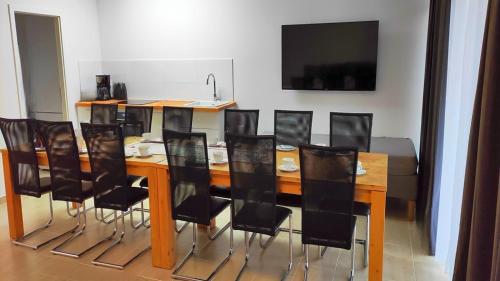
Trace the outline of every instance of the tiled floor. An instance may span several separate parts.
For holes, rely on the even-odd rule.
[[[151,267],[151,256],[150,251],[139,258],[122,271],[94,266],[89,262],[105,248],[106,244],[77,259],[53,255],[49,251],[60,242],[54,242],[36,251],[12,245],[8,237],[8,227],[5,203],[0,206],[0,280],[30,281],[35,280],[57,281],[62,280],[104,280],[108,281],[119,280],[171,280],[171,271]],[[401,281],[407,280],[416,281],[435,281],[448,280],[447,276],[433,258],[425,255],[425,244],[422,240],[419,228],[416,223],[407,222],[405,214],[405,205],[397,201],[388,203],[384,263],[384,280]],[[278,280],[287,266],[287,255],[288,235],[283,233],[265,251],[261,250],[258,242],[252,243],[249,266],[240,280]],[[350,251],[329,249],[322,259],[317,259],[317,248],[311,247],[311,262],[309,280],[347,280],[350,262]],[[205,277],[226,254],[228,249],[229,231],[214,242],[209,242],[204,231],[198,231],[200,254],[187,263],[182,273]],[[119,247],[107,258],[115,262],[125,259],[149,243],[149,230],[142,229],[131,231],[129,226],[124,245]],[[48,213],[48,203],[46,197],[39,199],[23,198],[23,209],[25,221],[25,229],[29,231],[36,225],[44,222],[44,214]],[[235,253],[231,259],[217,276],[215,280],[234,280],[244,258],[243,236],[242,232],[235,232]],[[111,232],[112,226],[97,225],[92,210],[89,214],[89,222],[85,235],[65,250],[74,251]],[[66,215],[64,204],[56,202],[55,209],[56,218],[54,225],[38,236],[34,237],[33,241],[64,230],[72,226],[73,220]],[[302,280],[304,257],[301,250],[300,235],[293,235],[294,267],[289,280]],[[183,255],[189,250],[191,238],[191,228],[189,227],[179,235],[176,243],[178,254]],[[356,251],[356,281],[367,280],[367,271],[362,264],[362,246],[357,246]],[[358,223],[358,236],[364,236],[364,220],[360,219]],[[294,209],[294,224],[297,228],[300,223],[300,212]],[[227,221],[228,212],[226,210],[218,221],[219,226]]]

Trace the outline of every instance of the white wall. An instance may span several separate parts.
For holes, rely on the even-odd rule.
[[[208,1],[182,0],[153,0],[149,1],[125,0],[104,0],[98,2],[102,55],[104,60],[124,59],[203,58],[234,58],[235,99],[241,108],[261,108],[261,121],[259,125],[261,131],[270,131],[273,127],[273,109],[314,109],[313,133],[328,133],[328,111],[375,112],[373,132],[375,136],[411,137],[418,148],[421,113],[428,11],[428,0],[310,0],[306,1],[276,0],[218,0]],[[281,24],[379,20],[380,24],[377,92],[368,93],[281,91]]]
[[[64,54],[65,71],[66,77],[69,114],[71,120],[76,121],[76,113],[74,109],[74,104],[79,98],[78,60],[85,59],[99,59],[101,55],[99,31],[96,2],[92,0],[46,0],[42,1],[34,0],[0,0],[0,42],[2,42],[0,49],[0,116],[18,118],[20,115],[19,105],[17,97],[17,89],[12,46],[11,45],[11,35],[8,10],[8,4],[13,4],[13,7],[25,10],[45,10],[47,13],[59,15],[61,19]],[[0,196],[4,196],[4,189],[3,172],[0,171]],[[4,146],[3,139],[4,138],[0,137],[0,146]]]

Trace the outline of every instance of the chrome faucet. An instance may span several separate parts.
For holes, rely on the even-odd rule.
[[[221,98],[217,96],[216,91],[216,82],[215,75],[212,73],[210,73],[207,78],[206,83],[207,86],[209,83],[210,77],[214,78],[213,79],[213,85],[214,89],[213,92],[213,97],[214,101],[220,101],[221,99]]]

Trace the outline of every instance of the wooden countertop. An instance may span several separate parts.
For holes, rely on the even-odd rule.
[[[134,106],[152,106],[156,110],[162,110],[162,106],[186,107],[185,105],[194,101],[190,100],[161,100],[159,101],[154,101],[154,102],[142,105],[131,105]],[[194,111],[203,112],[218,112],[228,108],[234,107],[236,104],[235,100],[229,102],[216,107],[193,106]],[[128,105],[120,102],[124,102],[124,100],[108,100],[106,101],[80,101],[76,103],[76,107],[90,107],[92,103],[103,104],[118,104],[119,108],[124,108]]]

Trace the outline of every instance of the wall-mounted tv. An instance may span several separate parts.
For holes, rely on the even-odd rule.
[[[289,90],[363,91],[374,91],[376,87],[377,65],[378,35],[379,21],[365,21],[361,22],[329,23],[288,25],[282,25],[282,89]]]

